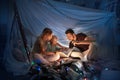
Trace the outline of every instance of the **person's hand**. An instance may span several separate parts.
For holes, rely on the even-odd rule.
[[[64,51],[68,49],[69,48],[63,47],[62,46],[61,51]]]
[[[72,43],[74,46],[78,43],[76,41],[72,41]]]
[[[58,61],[54,61],[53,64],[53,66],[59,66],[60,64],[60,62]]]
[[[52,67],[53,63],[49,62],[45,64],[45,66]]]
[[[66,50],[70,48],[65,47],[62,49]]]

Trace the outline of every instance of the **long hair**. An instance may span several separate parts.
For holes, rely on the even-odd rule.
[[[48,35],[52,34],[52,30],[49,28],[44,28],[44,30],[42,32],[42,37],[46,35]]]

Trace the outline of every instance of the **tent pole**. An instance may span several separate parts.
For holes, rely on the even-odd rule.
[[[17,20],[19,26],[21,37],[22,35],[22,38],[25,49],[29,63],[31,61],[30,58],[30,51],[27,45],[27,41],[24,31],[22,23],[20,18],[16,4],[14,2],[14,6],[15,16]]]

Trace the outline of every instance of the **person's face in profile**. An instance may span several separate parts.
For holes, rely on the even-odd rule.
[[[57,38],[53,38],[52,40],[52,44],[55,45],[57,44],[58,39]]]
[[[52,39],[52,35],[54,34],[49,34],[47,37],[47,41],[50,41]]]
[[[72,41],[74,38],[73,34],[69,33],[67,33],[66,36],[68,40]]]

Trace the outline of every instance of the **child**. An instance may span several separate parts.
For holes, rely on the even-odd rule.
[[[68,56],[61,52],[66,49],[67,49],[67,48],[63,46],[58,43],[58,39],[57,36],[53,35],[52,38],[47,46],[47,51],[49,52],[53,52],[60,55],[60,57],[68,57]]]

